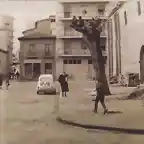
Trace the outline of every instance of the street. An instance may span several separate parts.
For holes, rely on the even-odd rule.
[[[12,83],[8,91],[4,89],[0,91],[1,105],[1,144],[52,144],[76,144],[80,143],[87,144],[89,143],[94,144],[102,144],[106,143],[113,144],[117,144],[122,142],[124,144],[130,143],[134,144],[135,143],[140,144],[144,143],[144,139],[141,135],[139,136],[114,133],[103,131],[98,130],[92,131],[84,129],[74,127],[60,124],[55,119],[54,107],[55,107],[55,95],[36,95],[36,82],[12,82]],[[82,109],[88,113],[87,104],[91,102],[91,107],[89,107],[89,112],[90,114],[93,106],[93,104],[86,92],[82,91],[85,88],[91,88],[95,85],[92,83],[85,84],[81,84],[70,83],[70,93],[68,94],[69,98],[60,98],[60,111],[67,111],[67,113],[71,114],[73,108],[76,114],[76,108],[80,109]],[[103,121],[112,120],[116,124],[117,122],[114,116],[109,116],[105,117],[101,115],[97,115],[99,116],[95,116],[95,120],[100,118],[103,123]],[[144,128],[144,124],[142,125],[137,128]],[[138,100],[135,105],[140,105]],[[84,114],[82,117],[80,111],[79,116],[84,118]],[[127,121],[121,120],[124,123],[129,121],[127,118]],[[141,120],[143,120],[143,116],[142,115]],[[137,123],[136,120],[132,122]],[[125,107],[126,103],[122,106]],[[120,103],[116,105],[120,106]],[[143,112],[143,109],[139,111]],[[130,123],[129,126],[133,126]],[[79,108],[78,107],[78,102],[79,104]],[[143,113],[140,114],[144,115]],[[129,110],[129,108],[126,109]]]

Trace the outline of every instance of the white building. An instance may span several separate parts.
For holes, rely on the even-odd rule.
[[[141,80],[144,81],[144,62],[142,62],[144,58],[144,46],[143,48],[144,42],[144,1],[142,0],[130,0],[132,1],[127,1],[123,6],[112,18],[109,22],[109,30],[110,38],[108,38],[112,41],[110,42],[111,46],[111,60],[110,67],[112,75],[126,74],[131,73],[139,73],[141,77]],[[140,66],[141,63],[141,68]]]
[[[11,16],[4,15],[0,15],[0,71],[3,73],[5,73],[10,64],[12,64],[12,58],[13,42],[13,24],[14,18]]]
[[[88,20],[92,19],[92,17],[100,16],[101,18],[105,19],[106,12],[105,9],[108,3],[107,1],[85,0],[77,0],[73,1],[67,0],[59,0],[58,3],[56,18],[56,38],[57,36],[56,49],[57,52],[56,57],[56,62],[57,76],[62,72],[64,71],[70,75],[72,79],[78,80],[82,80],[91,79],[95,76],[92,65],[91,56],[89,50],[82,40],[82,34],[73,30],[70,26],[73,16],[82,16],[84,20]],[[101,46],[104,50],[107,50],[106,39],[106,28],[104,28],[102,34],[101,39],[105,41],[102,41]]]

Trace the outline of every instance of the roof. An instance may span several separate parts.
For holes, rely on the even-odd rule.
[[[36,32],[25,36],[19,37],[18,40],[23,40],[36,39],[56,39],[56,36],[42,33],[38,32]]]
[[[116,1],[114,0],[58,0],[59,3],[99,3],[100,1],[100,3],[112,1]]]
[[[35,22],[35,27],[30,29],[28,29],[22,32],[22,33],[26,33],[25,32],[37,29],[38,23],[40,23],[44,21],[49,21],[49,18],[45,19],[39,20]]]

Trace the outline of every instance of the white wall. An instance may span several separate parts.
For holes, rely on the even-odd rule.
[[[132,72],[139,72],[140,68],[139,67],[139,61],[140,49],[141,47],[144,43],[144,2],[143,0],[139,1],[141,2],[141,6],[142,12],[141,16],[138,16],[137,5],[137,1],[136,1],[133,0],[124,5],[124,7],[119,11],[120,17],[121,35],[121,39],[122,57],[122,71],[123,73]],[[128,23],[126,26],[124,23],[124,13],[125,9],[127,11],[127,15]]]

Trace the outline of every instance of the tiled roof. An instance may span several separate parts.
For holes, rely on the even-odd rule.
[[[35,33],[34,33],[24,36],[18,38],[18,40],[27,39],[49,39],[47,38],[51,39],[55,39],[57,37],[53,35],[50,35],[42,33],[37,32]]]

